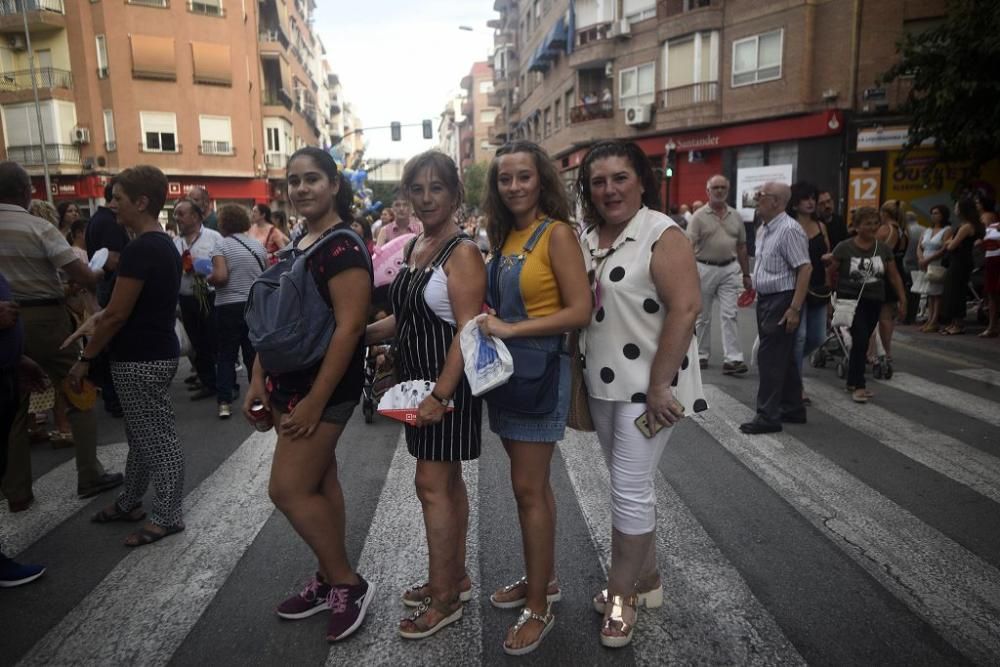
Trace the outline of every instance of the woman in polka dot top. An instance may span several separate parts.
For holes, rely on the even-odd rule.
[[[594,597],[594,607],[605,615],[599,639],[607,647],[621,647],[630,643],[640,603],[653,608],[662,605],[662,586],[656,563],[654,478],[660,457],[676,423],[685,415],[708,408],[701,391],[700,371],[693,331],[701,307],[699,279],[692,248],[682,229],[670,218],[654,210],[658,205],[658,184],[648,159],[634,143],[611,141],[596,144],[581,162],[577,185],[587,226],[581,241],[589,266],[595,306],[590,324],[584,331],[585,376],[593,421],[602,446],[608,452],[612,490],[612,556],[607,588]]]

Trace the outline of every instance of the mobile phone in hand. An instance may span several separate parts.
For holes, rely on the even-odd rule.
[[[651,438],[665,426],[657,420],[651,426],[648,419],[648,412],[644,411],[640,416],[636,418],[634,422],[639,431],[647,438]]]

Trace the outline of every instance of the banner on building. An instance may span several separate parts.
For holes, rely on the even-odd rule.
[[[793,165],[789,164],[759,167],[737,168],[737,179],[736,202],[740,213],[744,221],[753,221],[756,205],[756,194],[766,182],[778,182],[791,185]]]

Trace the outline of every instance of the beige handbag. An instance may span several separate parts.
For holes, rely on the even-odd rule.
[[[567,426],[577,431],[593,432],[595,429],[589,407],[589,398],[583,372],[583,358],[580,352],[578,343],[579,333],[572,333],[570,340],[570,396],[567,420]]]

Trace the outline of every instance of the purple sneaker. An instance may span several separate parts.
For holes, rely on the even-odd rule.
[[[367,608],[374,596],[375,586],[369,583],[358,573],[359,585],[336,585],[331,587],[328,598],[327,603],[331,611],[331,617],[328,625],[327,640],[332,643],[340,640],[352,634],[363,622]]]
[[[329,609],[328,598],[331,591],[331,586],[322,580],[321,576],[317,573],[300,593],[286,600],[278,606],[276,611],[279,617],[292,620],[304,619],[318,613]]]

